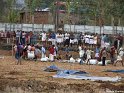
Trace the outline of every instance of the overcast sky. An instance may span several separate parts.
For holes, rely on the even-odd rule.
[[[24,0],[17,0],[17,3],[20,4],[24,4]]]

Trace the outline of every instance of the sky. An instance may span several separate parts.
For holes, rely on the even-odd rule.
[[[24,4],[24,0],[17,0],[17,4]]]

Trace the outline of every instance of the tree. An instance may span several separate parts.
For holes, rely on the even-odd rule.
[[[0,20],[3,21],[3,17],[5,13],[6,7],[6,2],[4,0],[0,0]]]

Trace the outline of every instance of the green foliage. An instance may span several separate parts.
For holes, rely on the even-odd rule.
[[[80,16],[81,20],[80,21],[82,22],[79,22],[84,24],[90,22],[90,20],[94,20],[95,22],[95,18],[98,19],[102,17],[104,20],[106,22],[106,20],[109,21],[107,20],[111,21],[110,18],[112,16],[117,19],[123,19],[120,21],[122,21],[124,20],[124,0],[59,0],[57,1],[62,1],[66,2],[66,10],[63,6],[59,8],[63,10],[64,8],[67,12],[67,15],[69,16],[70,13],[72,13]],[[18,13],[20,11],[17,11],[13,9],[13,5],[15,4],[15,0],[6,0],[6,2],[3,1],[5,0],[0,0],[0,5],[1,3],[0,8],[0,16],[2,16],[6,14],[7,14],[8,21],[12,22],[16,22],[18,18],[17,19]],[[25,0],[25,4],[26,4],[28,10],[29,10],[32,16],[36,8],[44,8],[48,7],[51,8],[51,11],[54,15],[56,7],[54,4],[57,0]],[[105,23],[105,24],[109,24],[107,23]],[[68,17],[66,17],[68,18],[70,17]],[[66,19],[68,20],[70,19]],[[123,24],[124,22],[122,22]],[[7,11],[4,11],[5,10]],[[7,13],[4,13],[5,12]]]

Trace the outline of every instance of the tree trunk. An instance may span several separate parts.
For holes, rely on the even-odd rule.
[[[122,34],[123,36],[124,32],[123,33],[124,30],[122,25]]]
[[[115,34],[115,29],[114,22],[114,18],[115,17],[111,16],[111,25],[113,29],[112,33],[113,31],[113,34]]]
[[[34,33],[34,13],[32,16],[32,30]]]
[[[42,23],[42,31],[44,31],[44,23]]]
[[[121,22],[119,17],[118,20],[118,25],[116,27],[116,35],[118,32],[118,26],[120,26]],[[120,31],[119,32],[120,34]]]
[[[21,23],[21,30],[23,30],[23,23]]]
[[[118,26],[122,25],[121,24],[121,20],[122,19],[118,18]]]
[[[101,34],[102,26],[100,26],[100,36]]]
[[[94,33],[96,33],[96,14],[94,17],[95,20],[94,21]]]

